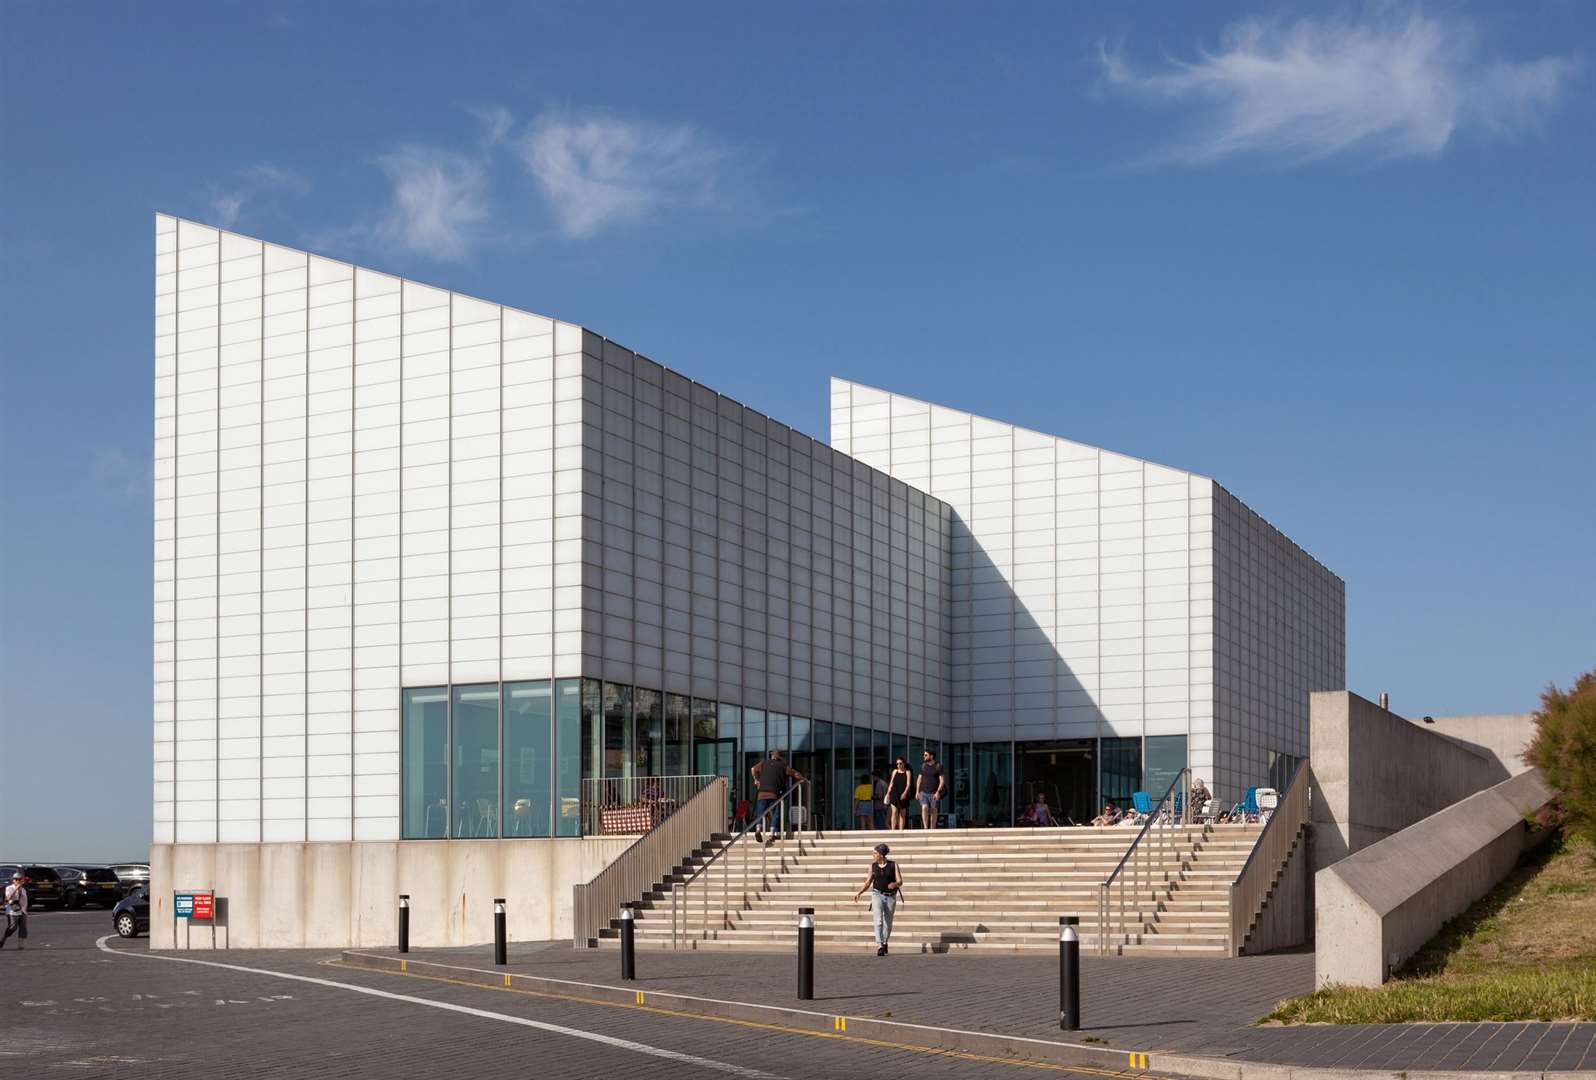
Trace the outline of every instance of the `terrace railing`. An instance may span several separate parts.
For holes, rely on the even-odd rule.
[[[591,778],[582,780],[581,797],[581,829],[583,835],[645,833],[657,827],[717,778],[714,774],[694,775]]]
[[[1132,924],[1139,924],[1141,902],[1150,899],[1161,873],[1167,881],[1167,859],[1179,853],[1185,829],[1191,822],[1191,802],[1189,795],[1190,769],[1182,769],[1150,813],[1116,867],[1100,885],[1098,900],[1097,943],[1099,955],[1108,955],[1110,936],[1123,942]]]

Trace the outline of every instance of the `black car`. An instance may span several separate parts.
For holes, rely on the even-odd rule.
[[[124,938],[132,938],[149,931],[149,912],[148,891],[146,887],[138,886],[112,909],[113,926],[117,934]]]
[[[62,879],[65,906],[76,910],[92,903],[107,908],[114,907],[126,894],[118,875],[109,867],[99,866],[70,866],[56,868]]]
[[[30,908],[41,907],[54,910],[61,907],[64,902],[64,891],[62,879],[54,868],[35,864],[0,864],[0,891],[10,884],[13,873],[20,871],[23,876],[23,883],[28,895]]]

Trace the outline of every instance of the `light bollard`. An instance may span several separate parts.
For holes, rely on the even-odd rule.
[[[1062,928],[1059,937],[1060,977],[1060,1029],[1068,1031],[1078,1030],[1080,1026],[1080,969],[1078,924],[1079,916],[1061,916],[1059,921]]]
[[[502,898],[495,898],[494,903],[494,924],[495,940],[494,961],[496,965],[502,966],[507,964],[506,914],[506,901]]]
[[[635,968],[635,914],[631,905],[627,904],[623,909],[620,916],[621,922],[620,932],[621,950],[621,980],[626,981],[634,981],[636,977]]]
[[[798,927],[798,999],[803,1000],[813,1000],[814,996],[813,978],[814,974],[814,907],[800,907]]]
[[[409,953],[409,932],[410,910],[409,894],[400,894],[399,898],[398,919],[398,952],[403,953]]]

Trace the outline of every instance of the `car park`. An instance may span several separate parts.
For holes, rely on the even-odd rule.
[[[132,938],[149,931],[149,907],[147,887],[138,886],[112,909],[113,926],[119,937]]]
[[[80,909],[88,905],[98,905],[108,908],[114,907],[123,897],[126,891],[117,875],[109,866],[66,866],[56,868],[62,879],[64,906],[71,909]]]

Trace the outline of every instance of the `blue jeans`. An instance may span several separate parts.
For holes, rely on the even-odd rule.
[[[773,831],[779,831],[781,827],[782,810],[778,806],[780,798],[759,798],[755,803],[754,828],[756,832],[762,832],[767,826],[764,816],[767,811],[771,811],[768,827]]]
[[[898,897],[895,893],[888,893],[872,890],[871,897],[872,920],[875,940],[878,945],[884,945],[888,943]]]

